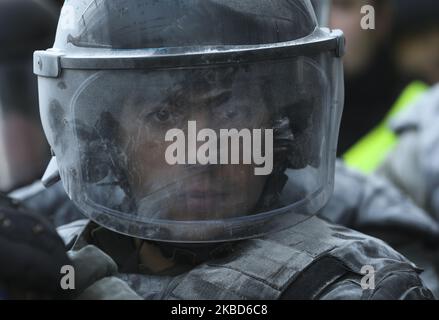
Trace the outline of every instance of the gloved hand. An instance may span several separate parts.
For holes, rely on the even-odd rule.
[[[0,299],[49,299],[64,298],[69,293],[61,288],[61,278],[65,275],[61,274],[62,266],[71,264],[70,260],[67,255],[65,245],[53,227],[42,217],[22,211],[18,205],[5,196],[0,195]]]
[[[76,275],[76,284],[75,299],[82,300],[143,300],[140,296],[130,288],[128,284],[116,277],[118,268],[116,264],[111,258],[98,248],[92,245],[89,245],[78,251],[70,251],[69,255],[73,262]]]

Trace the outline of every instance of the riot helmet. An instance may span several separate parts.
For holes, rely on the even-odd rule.
[[[130,1],[72,0],[66,2],[62,10],[54,48],[34,54],[34,69],[39,79],[40,108],[43,126],[56,158],[56,165],[67,193],[87,217],[102,226],[119,233],[147,240],[187,243],[223,242],[256,237],[299,223],[323,207],[332,193],[337,139],[343,101],[342,57],[344,46],[343,33],[319,28],[310,0],[194,0]]]

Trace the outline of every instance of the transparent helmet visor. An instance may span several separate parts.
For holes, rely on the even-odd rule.
[[[258,236],[267,232],[287,227],[315,213],[324,205],[331,191],[336,138],[340,113],[340,88],[332,78],[333,71],[341,66],[322,54],[313,58],[297,57],[293,59],[234,65],[169,69],[96,71],[66,70],[61,80],[42,78],[40,82],[43,121],[56,154],[62,178],[68,193],[83,212],[93,220],[110,229],[132,236],[154,240],[178,242],[194,242],[227,241]]]

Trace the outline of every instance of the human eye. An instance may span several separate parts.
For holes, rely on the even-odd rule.
[[[152,114],[152,116],[156,122],[161,123],[166,123],[170,121],[172,117],[171,113],[168,110],[164,109],[160,109]]]
[[[178,117],[178,115],[167,107],[161,107],[145,113],[142,117],[144,122],[151,125],[157,125],[162,126],[167,125],[171,125],[177,121]]]

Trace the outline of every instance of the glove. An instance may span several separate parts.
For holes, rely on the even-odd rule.
[[[18,204],[0,194],[0,299],[53,299],[66,297],[69,293],[61,288],[61,268],[66,265],[72,265],[67,255],[65,245],[53,227],[42,217],[25,212],[19,208]]]
[[[143,300],[140,296],[130,288],[128,284],[116,277],[118,268],[115,262],[107,255],[95,246],[89,245],[78,251],[70,251],[69,255],[72,259],[75,270],[76,278],[75,299],[80,300]]]

